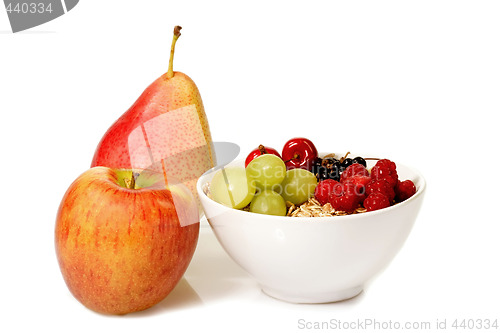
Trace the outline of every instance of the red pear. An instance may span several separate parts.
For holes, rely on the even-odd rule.
[[[180,35],[181,26],[175,26],[168,71],[151,84],[128,110],[110,127],[101,140],[95,152],[91,166],[104,166],[116,169],[133,169],[138,170],[151,169],[162,172],[169,183],[173,180],[186,184],[196,199],[196,181],[203,173],[215,165],[215,154],[208,122],[199,90],[191,78],[180,72],[173,72],[173,59],[176,41]]]

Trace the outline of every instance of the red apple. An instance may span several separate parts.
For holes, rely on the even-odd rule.
[[[138,176],[136,181],[131,181],[133,172],[125,170],[116,170],[105,167],[95,167],[86,171],[72,183],[63,198],[56,217],[55,240],[56,254],[64,280],[74,297],[87,307],[97,312],[111,314],[123,314],[146,309],[158,303],[168,295],[182,277],[195,251],[199,232],[199,217],[196,202],[188,189],[183,184],[168,184],[158,182],[158,174],[148,174],[144,172]]]

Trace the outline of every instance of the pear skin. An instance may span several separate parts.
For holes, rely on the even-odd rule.
[[[170,58],[169,70],[152,83],[126,112],[107,130],[96,149],[91,166],[104,166],[117,169],[153,170],[163,173],[166,182],[173,183],[181,182],[189,188],[196,199],[196,180],[206,171],[215,166],[216,160],[209,125],[199,90],[192,79],[185,74],[173,71],[172,67],[175,43],[180,34],[180,27],[175,27]]]

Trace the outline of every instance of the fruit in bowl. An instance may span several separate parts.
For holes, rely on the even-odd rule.
[[[343,215],[378,210],[406,200],[417,192],[412,180],[408,179],[400,181],[397,171],[396,164],[388,159],[369,159],[377,162],[368,170],[366,159],[360,156],[350,158],[348,153],[339,159],[334,154],[318,157],[317,149],[308,138],[295,138],[286,142],[281,157],[274,149],[261,145],[250,153],[245,160],[245,168],[223,168],[216,173],[211,185],[214,200],[231,208],[243,209],[264,214],[285,216],[288,212],[292,216],[305,215],[312,204],[321,208],[315,216]],[[283,201],[289,209],[283,209]],[[266,195],[260,195],[261,191],[266,191]],[[280,194],[283,200],[277,199]],[[258,204],[253,203],[258,199]]]
[[[248,207],[237,209],[218,203],[211,195],[212,178],[221,170],[211,170],[198,179],[197,190],[207,219],[218,240],[231,258],[256,279],[265,293],[281,300],[299,303],[319,303],[339,301],[353,297],[360,293],[370,281],[388,265],[402,247],[413,226],[422,203],[426,187],[424,178],[418,171],[399,163],[394,163],[398,178],[395,188],[394,198],[388,207],[382,208],[380,202],[386,205],[393,192],[383,193],[387,188],[380,184],[380,175],[387,176],[387,170],[372,177],[371,171],[379,161],[366,159],[368,175],[358,167],[353,167],[352,175],[344,180],[320,179],[309,198],[302,204],[289,206],[287,216],[279,216],[250,212],[251,202],[261,195],[258,188]],[[363,198],[352,212],[334,210],[330,201],[345,194],[345,189]],[[362,186],[366,187],[372,182],[379,185],[369,185],[373,194],[357,193]],[[232,162],[231,167],[244,168],[244,159]],[[378,163],[392,168],[394,164],[385,161]],[[319,202],[318,196],[328,201],[323,205]],[[330,206],[330,211],[324,211],[323,206]],[[343,164],[344,173],[350,166]],[[340,157],[340,165],[345,161]],[[300,214],[292,214],[300,209]],[[251,178],[247,176],[247,181],[252,182]]]

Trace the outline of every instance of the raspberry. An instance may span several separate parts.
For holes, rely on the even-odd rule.
[[[354,182],[348,181],[342,185],[342,190],[339,194],[339,191],[334,191],[330,194],[329,201],[333,208],[340,211],[351,212],[358,208],[361,203],[365,197],[364,192],[364,186],[360,190]]]
[[[340,211],[351,212],[358,208],[360,201],[359,197],[355,195],[351,195],[345,194],[340,196],[336,196],[334,195],[330,196],[330,203],[334,209]]]
[[[398,182],[395,188],[396,199],[399,203],[407,199],[416,193],[416,188],[414,184],[411,180],[407,180],[403,181],[398,181]]]
[[[388,198],[384,194],[377,192],[371,194],[364,200],[363,205],[367,210],[368,211],[372,211],[388,207],[390,206],[390,202]]]
[[[385,195],[389,200],[391,202],[393,201],[396,195],[394,190],[392,186],[387,182],[385,178],[384,179],[376,180],[372,180],[367,184],[366,189],[366,195],[368,196],[373,193],[381,193]]]
[[[359,175],[362,176],[370,176],[370,174],[366,168],[361,164],[357,163],[354,163],[347,167],[342,173],[340,179],[341,182],[343,182],[349,178],[353,176]]]
[[[396,164],[388,159],[382,159],[377,161],[376,165],[384,167],[389,168],[391,171],[396,172]]]
[[[366,196],[366,187],[371,181],[371,180],[370,176],[355,175],[355,176],[350,177],[346,180],[345,180],[343,184],[344,186],[344,190],[353,190],[354,194],[355,194],[362,197],[363,200]]]
[[[371,182],[371,178],[368,174],[367,176],[361,175],[356,175],[349,178],[344,182],[347,183],[353,183],[357,185],[360,185],[365,186],[369,183]]]
[[[343,191],[342,186],[339,182],[332,179],[325,179],[327,180],[320,181],[317,186],[315,190],[315,194],[314,194],[317,200],[323,205],[327,203],[332,192],[338,193],[338,195],[341,195]]]
[[[391,186],[393,188],[395,187],[398,181],[398,175],[395,169],[393,171],[392,167],[382,164],[378,165],[377,163],[371,170],[371,178],[374,180],[381,180],[383,179],[387,181]]]

